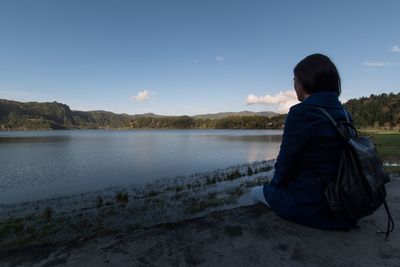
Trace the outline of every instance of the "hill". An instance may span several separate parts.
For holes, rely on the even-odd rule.
[[[373,95],[373,94],[368,97],[363,97],[356,99],[352,99],[346,102],[344,105],[353,116],[353,119],[357,127],[362,128],[392,129],[399,129],[400,125],[400,93],[395,94],[391,93],[387,94],[386,93],[378,95]]]
[[[111,112],[103,111],[91,111],[87,112],[79,111],[72,111],[69,106],[61,103],[53,102],[47,102],[43,103],[35,102],[29,102],[25,103],[21,102],[0,99],[0,127],[3,129],[28,130],[47,129],[90,128],[113,127],[118,127],[129,124],[131,117],[130,115],[122,114],[115,114]]]
[[[126,114],[116,114],[112,112],[100,110],[94,111],[79,111],[71,110],[69,106],[58,102],[47,102],[43,103],[33,102],[20,102],[0,99],[0,130],[28,130],[51,129],[79,129],[120,128],[178,128],[191,129],[196,128],[227,129],[266,129],[282,127],[286,116],[277,114],[273,112],[253,112],[249,111],[233,112],[224,112],[213,114],[203,114],[192,116],[166,116],[149,113],[132,115]],[[359,128],[394,130],[400,130],[400,93],[379,94],[347,101],[344,106],[352,113],[355,125]]]
[[[256,115],[270,117],[279,116],[280,114],[273,112],[269,111],[261,112],[242,111],[240,111],[242,112],[222,112],[214,114],[202,114],[193,116],[194,118],[205,119],[218,119],[230,117],[235,116],[240,116],[238,117],[245,116],[258,116]]]
[[[192,116],[166,116],[150,113],[130,115],[126,114],[117,114],[110,112],[101,110],[93,111],[77,111],[71,110],[69,106],[58,102],[46,102],[42,103],[36,102],[22,102],[0,99],[0,129],[5,130],[28,130],[51,129],[74,129],[91,128],[95,129],[104,128],[240,128],[251,129],[280,128],[283,124],[284,116],[271,112],[260,112],[258,113],[246,111],[242,112],[228,112],[213,114],[208,114]]]

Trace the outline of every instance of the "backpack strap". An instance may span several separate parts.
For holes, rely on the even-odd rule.
[[[394,221],[389,210],[389,209],[385,196],[385,192],[384,194],[382,187],[380,190],[381,195],[383,199],[384,208],[385,208],[388,218],[387,222],[387,226],[386,231],[377,231],[377,233],[380,233],[385,234],[385,239],[387,240],[389,236],[389,235],[394,229]]]
[[[346,117],[346,121],[350,123],[351,123],[349,116],[347,111],[343,108],[344,113]]]
[[[340,126],[325,109],[320,107],[316,107],[316,109],[317,109],[323,113],[335,127],[343,139],[348,140],[351,138],[351,133],[350,135],[346,127],[340,127]],[[344,123],[342,123],[347,125],[345,126],[348,126],[353,130],[356,132],[356,130],[353,124],[350,121],[347,112],[344,110],[346,117],[347,121]]]
[[[333,125],[339,133],[341,137],[347,140],[349,139],[348,132],[343,127],[339,127],[338,123],[334,120],[330,114],[323,108],[319,107],[315,107],[313,108],[317,109],[324,114]],[[303,155],[304,158],[306,162],[309,166],[314,174],[317,178],[318,182],[319,182],[325,186],[327,186],[328,182],[317,169],[312,163],[310,159],[305,155]],[[347,122],[351,124],[347,112],[343,109],[344,112],[346,116]]]

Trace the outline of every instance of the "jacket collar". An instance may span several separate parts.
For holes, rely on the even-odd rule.
[[[342,104],[340,102],[336,93],[332,92],[319,92],[311,95],[305,99],[303,100],[302,104],[307,105],[335,108],[342,108]]]

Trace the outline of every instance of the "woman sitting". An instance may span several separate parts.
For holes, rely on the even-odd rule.
[[[330,122],[316,107],[322,107],[337,121],[349,119],[349,115],[340,102],[338,98],[341,92],[341,84],[339,75],[335,66],[329,58],[320,54],[313,54],[300,61],[294,69],[294,86],[298,99],[301,103],[291,107],[286,120],[279,154],[275,166],[275,172],[273,178],[269,184],[251,189],[251,195],[254,202],[261,202],[271,207],[278,216],[296,223],[323,229],[336,229],[349,230],[355,222],[336,218],[330,209],[324,195],[326,182],[320,181],[319,176],[323,177],[325,181],[332,179],[337,175],[337,169],[340,155],[344,142]]]

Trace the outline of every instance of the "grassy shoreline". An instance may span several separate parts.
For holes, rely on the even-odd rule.
[[[58,244],[84,238],[92,238],[112,233],[116,233],[158,224],[170,223],[190,218],[202,216],[212,211],[223,210],[251,204],[250,199],[246,197],[251,187],[267,183],[271,178],[274,161],[261,161],[203,173],[197,173],[187,176],[160,180],[142,187],[133,186],[123,187],[115,187],[100,191],[38,201],[28,202],[11,205],[0,205],[0,247],[7,248],[46,243]]]

